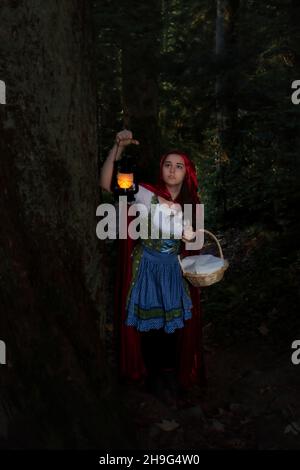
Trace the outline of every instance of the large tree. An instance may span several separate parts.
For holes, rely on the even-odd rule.
[[[133,130],[140,141],[140,170],[142,179],[146,181],[154,181],[156,176],[157,161],[160,151],[160,138],[158,124],[159,103],[158,98],[158,84],[160,59],[161,25],[161,0],[156,0],[151,3],[151,7],[136,0],[132,0],[128,3],[124,4],[122,13],[123,25],[121,37],[122,63],[122,95],[125,127]]]
[[[236,135],[237,105],[236,100],[237,78],[237,69],[236,64],[238,64],[236,38],[236,18],[239,6],[239,0],[217,0],[216,4],[217,8],[216,15],[216,64],[217,68],[216,85],[217,130],[219,138],[220,151],[217,166],[219,181],[219,199],[217,202],[223,206],[223,214],[226,218],[227,206],[227,200],[225,174],[226,166],[232,157],[236,139]]]
[[[6,342],[8,364],[0,366],[0,438],[2,447],[128,447],[131,434],[124,430],[120,412],[120,402],[115,401],[99,332],[101,320],[107,307],[107,273],[102,243],[96,238],[96,207],[99,202],[96,125],[96,92],[93,65],[93,44],[90,2],[83,0],[51,2],[25,0],[19,1],[3,0],[1,4],[0,54],[1,58],[0,77],[7,84],[7,105],[1,105],[0,137],[1,155],[1,226],[0,231],[1,293],[0,339]]]

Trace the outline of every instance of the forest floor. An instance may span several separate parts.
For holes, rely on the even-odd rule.
[[[146,392],[144,386],[130,385],[123,386],[122,394],[129,414],[132,418],[137,432],[139,447],[143,449],[265,449],[300,449],[300,403],[299,399],[300,375],[297,366],[293,365],[287,352],[272,351],[262,340],[236,348],[222,348],[216,345],[206,352],[206,360],[208,383],[205,390],[195,386],[189,393],[185,400],[179,401],[176,409],[167,405],[161,400]]]
[[[207,374],[207,384],[204,389],[195,385],[184,398],[178,400],[176,408],[167,404],[156,396],[148,392],[144,384],[121,384],[120,396],[137,436],[137,447],[145,450],[174,449],[300,449],[300,402],[299,398],[300,384],[300,366],[292,364],[290,344],[285,348],[269,340],[262,336],[245,344],[240,343],[224,346],[215,343],[214,337],[210,336],[211,324],[204,328],[205,338],[205,359]]]

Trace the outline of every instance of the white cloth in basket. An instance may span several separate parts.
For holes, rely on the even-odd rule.
[[[191,273],[200,274],[211,274],[219,269],[224,266],[224,260],[221,258],[208,254],[206,255],[200,255],[188,256],[181,260],[182,268],[183,266],[184,271]]]

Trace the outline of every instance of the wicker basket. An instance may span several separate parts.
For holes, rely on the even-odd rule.
[[[190,273],[184,270],[181,261],[179,254],[178,258],[182,271],[183,275],[192,285],[196,287],[203,286],[208,286],[220,281],[223,277],[225,270],[229,267],[229,262],[224,259],[222,249],[219,242],[215,236],[209,231],[205,229],[200,229],[197,231],[202,231],[210,235],[214,239],[217,244],[219,251],[221,260],[224,260],[224,264],[221,268],[214,272],[209,274]]]

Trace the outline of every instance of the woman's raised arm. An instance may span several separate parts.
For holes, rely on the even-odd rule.
[[[139,143],[137,140],[133,139],[132,132],[126,129],[119,132],[116,136],[116,140],[114,145],[110,151],[107,158],[104,163],[101,171],[99,185],[100,183],[100,187],[110,192],[111,192],[111,184],[114,166],[114,160],[120,160],[122,153],[126,145],[134,144],[138,145]]]

